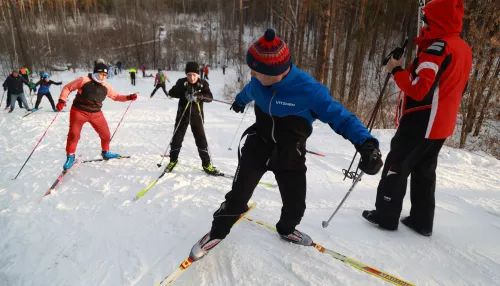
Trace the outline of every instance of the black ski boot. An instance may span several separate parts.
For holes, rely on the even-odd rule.
[[[418,227],[412,220],[410,216],[404,217],[406,218],[401,219],[401,223],[408,227],[414,231],[424,236],[429,237],[432,235],[432,230],[426,229],[427,228]]]
[[[363,218],[364,218],[368,221],[374,224],[377,224],[380,228],[391,231],[394,231],[398,229],[397,220],[396,221],[396,225],[390,225],[383,221],[378,211],[376,210],[370,210],[372,211],[364,210],[362,214]]]

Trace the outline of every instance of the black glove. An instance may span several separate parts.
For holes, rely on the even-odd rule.
[[[245,106],[241,106],[236,103],[236,101],[231,105],[230,110],[232,110],[237,113],[243,113],[245,108]]]
[[[391,58],[398,60],[401,58],[405,51],[406,46],[408,42],[408,39],[406,39],[402,47],[398,47],[391,51],[388,56],[384,59],[383,64],[385,66]]]
[[[361,146],[357,147],[357,149],[361,156],[361,159],[358,167],[360,170],[369,175],[374,175],[378,173],[383,165],[381,157],[382,157],[381,153],[378,147],[378,142],[372,138],[368,138]]]

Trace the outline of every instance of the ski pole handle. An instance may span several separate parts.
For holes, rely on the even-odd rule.
[[[402,46],[403,47],[399,47],[395,48],[385,59],[384,58],[383,65],[387,65],[388,61],[392,58],[399,60],[402,56],[404,53],[408,42],[408,38],[406,38]]]

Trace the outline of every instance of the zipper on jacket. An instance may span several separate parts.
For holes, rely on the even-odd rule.
[[[275,122],[271,112],[271,108],[273,100],[276,94],[274,87],[271,89],[273,90],[272,95],[269,106],[269,114],[272,120],[272,128],[271,135],[274,142],[275,143],[277,143],[274,136]]]

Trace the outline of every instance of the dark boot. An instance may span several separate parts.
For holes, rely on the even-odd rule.
[[[432,235],[432,230],[427,229],[417,226],[412,220],[410,216],[408,216],[400,220],[406,226],[418,233],[424,236],[429,237]]]
[[[364,210],[362,214],[363,218],[364,218],[368,221],[374,224],[377,224],[380,228],[391,231],[394,231],[398,229],[398,227],[397,223],[395,224],[390,224],[384,221],[381,216],[377,210],[371,210],[373,211]]]

